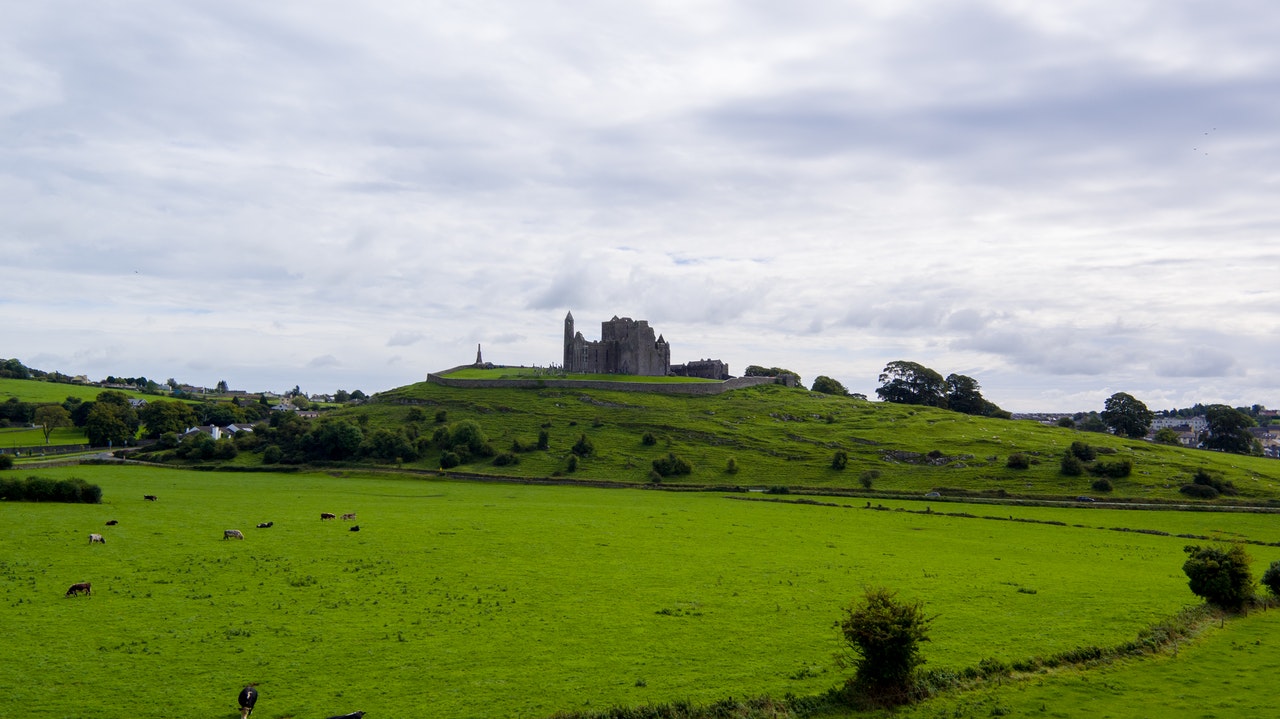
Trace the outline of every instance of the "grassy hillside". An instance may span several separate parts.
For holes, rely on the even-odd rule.
[[[246,681],[260,683],[262,717],[320,717],[361,709],[373,716],[547,717],[558,711],[743,696],[820,693],[846,676],[833,662],[839,609],[868,585],[886,585],[923,602],[936,620],[925,653],[931,667],[961,669],[990,657],[1006,662],[1090,645],[1113,646],[1195,601],[1180,570],[1186,538],[1108,529],[1140,521],[1170,532],[1207,535],[1226,527],[1243,539],[1275,539],[1277,529],[1255,517],[1211,513],[1003,508],[990,519],[924,513],[925,502],[884,502],[884,511],[864,509],[860,500],[826,505],[745,500],[739,494],[653,492],[384,478],[354,473],[207,473],[158,468],[84,466],[39,471],[49,477],[79,476],[104,488],[103,505],[0,503],[6,534],[0,573],[0,634],[21,639],[22,651],[0,652],[0,694],[29,717],[234,717],[234,695]],[[1270,640],[1257,649],[1213,656],[1213,671],[1247,672],[1248,662],[1277,657]],[[1251,546],[1256,573],[1280,556],[1280,548]],[[361,532],[348,532],[349,522],[319,520],[319,512],[357,512]],[[1045,698],[1058,715],[1097,697],[1057,698]],[[92,597],[63,597],[71,582],[93,582]],[[227,528],[242,529],[245,540],[223,540]],[[104,533],[106,544],[88,544],[88,532]]]
[[[34,404],[60,404],[70,397],[75,397],[85,401],[95,400],[98,395],[105,390],[99,387],[31,380],[0,378],[0,403],[15,398],[23,402]],[[150,396],[131,390],[117,390],[130,397],[147,398]]]
[[[673,453],[692,464],[691,474],[663,479],[663,484],[770,486],[858,489],[867,477],[875,490],[925,493],[933,490],[1069,498],[1080,495],[1138,500],[1183,501],[1177,489],[1203,467],[1234,483],[1244,501],[1280,500],[1280,461],[1185,449],[1019,421],[982,418],[932,408],[872,402],[770,385],[705,397],[670,396],[650,393],[555,389],[462,389],[422,383],[379,394],[374,402],[332,413],[361,424],[366,433],[385,427],[429,439],[436,426],[436,413],[444,410],[446,424],[469,418],[479,423],[498,452],[508,450],[516,440],[532,446],[543,428],[550,434],[550,450],[519,453],[520,464],[500,467],[482,459],[457,469],[493,475],[539,477],[561,475],[576,478],[643,483],[649,481],[653,460]],[[1059,461],[1065,449],[1078,440],[1114,454],[1102,456],[1106,460],[1130,459],[1135,467],[1130,477],[1113,479],[1114,491],[1103,494],[1091,488],[1092,476],[1067,477],[1060,473]],[[568,473],[569,448],[584,434],[594,443],[595,453],[580,460],[576,473]],[[406,467],[438,468],[440,452],[432,451]],[[1005,466],[1012,453],[1024,453],[1032,464],[1025,470]],[[848,464],[842,471],[831,466],[836,451],[847,452]],[[246,465],[261,461],[255,454],[238,460]],[[641,440],[648,432],[658,441],[647,447]],[[727,471],[731,458],[739,471]]]

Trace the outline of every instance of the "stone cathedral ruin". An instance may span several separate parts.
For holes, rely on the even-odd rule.
[[[662,335],[656,335],[647,321],[615,316],[609,321],[602,322],[601,339],[597,341],[587,340],[581,332],[576,332],[573,315],[569,311],[564,321],[564,347],[563,368],[565,372],[582,373],[639,375],[646,376],[686,376],[720,380],[729,379],[728,366],[719,360],[702,360],[673,366],[670,361],[670,346]]]

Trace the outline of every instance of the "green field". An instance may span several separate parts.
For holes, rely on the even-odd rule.
[[[70,397],[75,397],[84,401],[94,401],[100,393],[106,390],[99,387],[32,380],[23,380],[7,378],[0,378],[0,402],[8,401],[12,397],[21,401],[34,404],[60,404]],[[114,390],[134,398],[146,398],[149,396],[133,390]]]
[[[443,375],[451,379],[521,379],[554,380],[558,379],[621,382],[644,384],[663,384],[716,382],[717,380],[692,377],[577,373],[567,373],[527,367],[511,367],[489,368],[466,367],[449,372]]]
[[[993,508],[993,512],[1051,521],[1079,519],[1063,525],[942,516],[943,506],[884,501],[885,511],[867,510],[859,501],[830,506],[763,501],[760,494],[683,493],[402,479],[355,474],[225,474],[133,467],[86,467],[40,470],[42,477],[83,477],[104,487],[103,505],[0,504],[5,550],[0,559],[0,629],[19,650],[0,654],[0,694],[32,717],[233,717],[235,692],[246,682],[260,682],[262,717],[319,717],[362,709],[374,716],[541,717],[560,711],[689,699],[821,693],[844,676],[833,664],[838,609],[868,585],[884,584],[922,601],[937,618],[925,652],[932,666],[963,668],[990,656],[1008,661],[1087,645],[1116,645],[1194,601],[1180,570],[1186,539],[1107,530],[1125,521],[1194,534],[1232,531],[1265,540],[1277,532],[1261,519],[1207,514]],[[325,512],[358,512],[359,533],[318,516]],[[1258,568],[1280,557],[1280,548],[1250,546]],[[93,597],[63,598],[68,585],[91,580]],[[244,541],[222,539],[227,528],[242,529]],[[106,545],[88,545],[88,532],[104,533]]]

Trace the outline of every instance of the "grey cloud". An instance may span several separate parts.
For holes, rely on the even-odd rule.
[[[337,367],[342,365],[337,358],[332,355],[327,354],[315,357],[307,363],[307,367],[311,369],[315,369]]]
[[[398,331],[385,343],[390,347],[412,345],[424,339],[425,335],[420,332],[412,331]]]

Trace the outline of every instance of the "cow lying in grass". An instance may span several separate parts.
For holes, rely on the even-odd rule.
[[[77,596],[81,591],[87,596],[91,595],[91,582],[83,582],[81,583],[77,583],[70,586],[65,595],[66,597]]]

